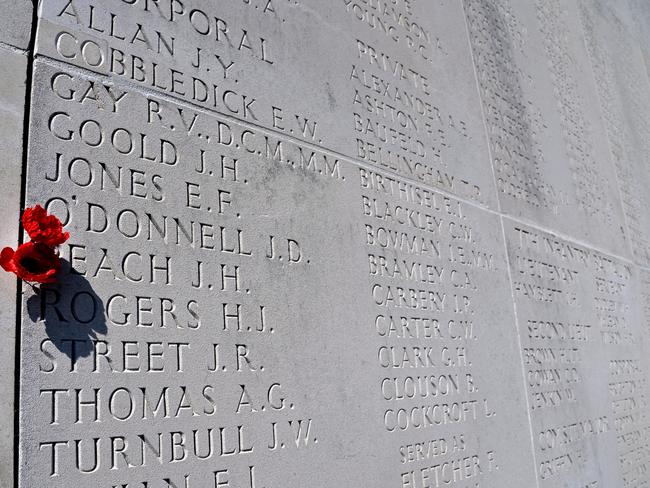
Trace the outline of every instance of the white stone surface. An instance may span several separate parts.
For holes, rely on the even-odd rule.
[[[648,418],[650,243],[650,147],[647,8],[638,1],[369,0],[183,0],[49,0],[40,2],[32,86],[25,206],[41,203],[61,218],[72,237],[60,250],[65,265],[58,284],[25,291],[21,309],[19,487],[194,488],[367,487],[390,488],[641,488],[649,482]],[[19,155],[7,173],[3,221],[16,222],[19,205],[25,56],[14,52],[28,43],[1,38],[11,68],[0,86],[3,155]],[[9,338],[16,327],[14,278],[5,274],[2,315]],[[3,368],[3,398],[14,399],[13,360]],[[9,403],[1,404],[3,425],[14,426]],[[0,467],[0,487],[11,486],[12,470]],[[15,244],[18,229],[9,225],[6,244]],[[25,39],[16,20],[7,35]],[[10,18],[29,14],[15,2]],[[3,451],[11,458],[12,438],[7,435]]]
[[[33,3],[29,0],[1,0],[0,3],[0,33],[0,42],[22,49],[27,49],[31,35],[32,19]]]
[[[19,208],[23,149],[23,116],[25,99],[26,57],[18,52],[0,47],[0,64],[5,68],[0,85],[0,152],[2,156],[2,175],[3,203],[0,207],[0,221],[4,223],[0,231],[0,249],[6,246],[15,247],[18,241],[18,229],[13,223],[18,221],[20,214]],[[0,333],[2,337],[0,349],[2,358],[0,369],[0,416],[3,435],[0,442],[0,487],[7,488],[13,486],[14,444],[14,402],[15,380],[14,362],[16,325],[16,278],[3,272],[0,276],[0,288],[4,291],[0,296]]]

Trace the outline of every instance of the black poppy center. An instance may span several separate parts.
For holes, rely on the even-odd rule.
[[[29,256],[25,257],[21,260],[21,266],[25,269],[31,273],[39,273],[42,269],[42,265],[40,261]]]

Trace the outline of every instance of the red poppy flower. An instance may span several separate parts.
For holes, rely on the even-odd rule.
[[[23,214],[22,219],[23,226],[33,242],[37,243],[41,243],[51,247],[57,246],[65,242],[69,237],[69,232],[63,232],[63,227],[61,222],[56,216],[48,215],[44,208],[38,205],[32,208],[26,208]]]
[[[52,248],[40,243],[29,242],[20,245],[16,251],[6,246],[0,253],[0,266],[7,271],[15,273],[19,278],[27,282],[50,283],[55,282],[55,276],[60,267],[60,259]]]

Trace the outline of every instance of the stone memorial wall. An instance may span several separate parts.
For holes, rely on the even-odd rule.
[[[100,488],[641,488],[650,486],[650,92],[650,5],[641,0],[42,0],[0,0],[0,148],[4,157],[1,244],[14,247],[27,239],[19,223],[22,209],[39,204],[58,217],[71,237],[58,249],[63,264],[56,283],[33,287],[3,272],[0,314],[4,356],[0,370],[0,488]]]

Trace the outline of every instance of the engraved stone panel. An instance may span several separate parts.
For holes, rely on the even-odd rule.
[[[285,134],[403,174],[419,181],[496,208],[496,201],[475,82],[460,4],[446,0],[432,5],[400,0],[378,9],[372,2],[347,1],[331,2],[199,1],[168,1],[147,7],[147,2],[96,2],[89,0],[52,0],[41,4],[37,52],[57,60],[123,79],[146,89],[151,89]]]
[[[368,290],[372,297],[373,312],[367,321],[377,351],[376,384],[383,400],[383,435],[375,438],[385,440],[385,448],[400,453],[401,483],[390,482],[386,486],[414,487],[489,484],[512,486],[532,486],[534,478],[521,376],[517,354],[517,341],[511,311],[492,304],[509,299],[506,261],[501,247],[502,239],[497,216],[427,189],[360,167],[361,198],[369,280]],[[402,220],[403,212],[413,213],[417,219]]]
[[[497,216],[407,180],[343,161],[278,134],[154,94],[132,91],[125,84],[38,61],[35,67],[34,107],[27,179],[27,205],[42,201],[65,222],[73,237],[61,250],[67,264],[61,284],[25,294],[23,316],[21,478],[23,486],[123,485],[177,486],[426,486],[470,483],[529,486],[533,481],[532,453],[520,449],[530,444],[512,308],[493,307],[494,302],[508,302],[507,266]],[[295,164],[302,153],[312,161],[310,168]],[[274,159],[275,150],[283,151],[283,160]]]
[[[636,261],[647,266],[650,262],[650,193],[647,188],[650,183],[650,84],[641,51],[637,39],[630,33],[630,27],[611,14],[604,3],[588,1],[580,4],[581,18],[586,42],[596,80],[612,158],[615,163],[632,254]]]
[[[630,264],[505,218],[504,222],[520,336],[537,466],[539,487],[608,486],[643,486],[634,483],[646,478],[642,466],[647,450],[646,431],[648,427],[644,357],[641,341],[640,319],[637,306],[638,278],[634,267]]]
[[[609,374],[607,378],[614,429],[616,436],[617,457],[624,486],[642,487],[648,483],[647,471],[650,466],[650,419],[648,415],[648,373],[650,369],[647,351],[650,346],[647,330],[647,303],[645,299],[647,292],[647,276],[637,268],[631,267],[633,273],[630,290],[626,291],[613,281],[608,284],[601,282],[601,292],[606,297],[601,307],[607,332],[602,337],[608,345]],[[625,294],[632,297],[625,302],[621,301]]]
[[[596,92],[580,31],[576,5],[574,1],[544,0],[525,2],[502,0],[465,0],[464,4],[472,47],[501,208],[507,214],[520,217],[622,254],[626,252],[622,216],[613,167],[610,162],[598,107],[593,102]]]
[[[352,60],[342,59],[343,77],[347,82],[342,102],[346,119],[353,122],[354,147],[347,150],[356,158],[397,172],[471,200],[496,208],[497,203],[474,74],[467,39],[462,5],[455,1],[416,2],[401,0],[386,3],[354,0],[342,0],[334,10],[328,2],[318,2],[320,11],[335,10],[332,21],[355,35],[346,38],[345,52],[352,54]]]
[[[5,4],[0,22],[0,146],[3,156],[3,243],[15,247],[19,240],[18,210],[39,203],[61,219],[72,238],[58,249],[63,264],[56,283],[33,287],[2,272],[2,367],[0,488],[359,488],[644,488],[650,483],[650,426],[647,377],[650,373],[650,84],[647,67],[647,7],[634,0],[130,0],[41,0],[35,44],[29,44],[31,9],[21,1]],[[29,107],[29,133],[22,137],[24,106]]]
[[[630,433],[620,438],[624,443],[630,445],[629,452],[630,463],[627,470],[630,474],[630,478],[634,480],[633,486],[642,486],[647,479],[647,471],[650,467],[650,432],[647,405],[650,392],[648,392],[648,373],[650,369],[650,358],[647,352],[650,345],[650,270],[637,267],[639,277],[638,306],[640,317],[638,321],[641,339],[639,342],[640,354],[643,370],[637,373],[637,379],[639,375],[643,380],[636,380],[634,384],[642,383],[646,386],[645,409],[635,412],[635,415],[628,415],[625,428]],[[636,426],[642,424],[641,428]]]
[[[57,287],[46,287],[39,295],[25,294],[22,382],[23,387],[21,480],[24,486],[119,485],[146,482],[159,487],[169,480],[179,486],[275,486],[300,483],[321,467],[320,446],[336,445],[338,429],[348,430],[356,415],[337,415],[347,403],[338,378],[341,370],[356,370],[361,353],[340,357],[340,342],[349,340],[348,329],[358,311],[349,282],[337,279],[353,266],[355,255],[344,249],[357,240],[341,219],[354,203],[335,183],[344,177],[337,161],[317,153],[310,171],[279,162],[261,151],[279,144],[277,136],[150,95],[127,91],[123,85],[36,63],[34,105],[44,109],[32,113],[32,150],[28,168],[27,203],[40,201],[62,218],[74,236],[61,252],[71,270]],[[361,463],[357,472],[341,469],[337,459],[331,459],[332,478],[320,480],[323,487],[345,475],[358,485],[364,475],[378,477]],[[284,154],[296,161],[301,148],[283,141]],[[328,272],[335,259],[340,267]],[[353,449],[363,449],[352,438]]]

